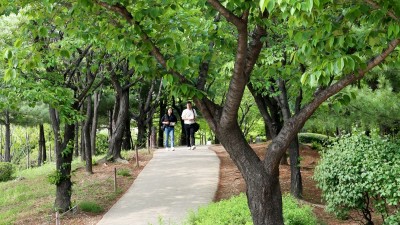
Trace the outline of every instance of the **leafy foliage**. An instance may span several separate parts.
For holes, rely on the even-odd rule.
[[[88,201],[82,201],[84,202],[80,202],[78,206],[80,207],[78,208],[85,212],[98,213],[100,213],[104,211],[104,210],[101,206],[94,202]]]
[[[14,172],[14,168],[12,164],[8,162],[0,162],[0,182],[5,181],[11,180]]]
[[[62,181],[63,177],[62,173],[58,170],[54,170],[53,172],[48,175],[47,174],[48,182],[51,184],[58,185]]]
[[[367,222],[370,218],[373,209],[384,218],[391,217],[392,220],[397,211],[392,208],[400,206],[400,196],[398,190],[400,190],[400,154],[398,153],[399,143],[392,143],[387,140],[378,138],[370,138],[360,134],[355,134],[351,136],[347,135],[341,138],[322,154],[322,158],[315,170],[315,178],[323,192],[323,196],[327,203],[327,211],[334,213],[339,216],[344,217],[353,209],[363,212],[364,216]]]
[[[208,206],[200,208],[197,213],[191,213],[186,223],[188,225],[207,225],[214,224],[219,225],[242,224],[250,225],[253,224],[250,212],[247,204],[247,200],[245,194],[240,194],[241,195],[232,198],[208,205]],[[285,225],[312,225],[317,224],[316,219],[312,212],[311,208],[307,206],[300,206],[292,196],[287,195],[283,197],[283,213]]]
[[[298,134],[299,142],[302,143],[318,143],[324,146],[328,145],[333,139],[333,137],[330,137],[322,134],[314,133],[300,133]]]

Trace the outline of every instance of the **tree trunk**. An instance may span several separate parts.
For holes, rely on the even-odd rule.
[[[268,167],[260,159],[250,147],[242,133],[240,127],[236,124],[225,127],[221,127],[217,128],[217,135],[222,144],[227,151],[242,174],[246,182],[248,203],[250,209],[252,213],[252,218],[255,225],[283,225],[281,190],[279,182],[279,170],[273,170],[272,165]]]
[[[291,175],[291,194],[295,197],[301,199],[302,197],[302,192],[303,188],[302,183],[300,162],[299,157],[300,159],[299,148],[298,135],[296,135],[294,139],[292,141],[289,148]]]
[[[159,103],[159,122],[157,127],[158,133],[158,145],[159,147],[163,147],[164,143],[164,132],[161,128],[160,130],[161,124],[161,120],[166,110],[167,105],[166,105],[164,100],[162,99]]]
[[[91,126],[92,114],[92,105],[91,96],[88,96],[86,99],[87,103],[86,112],[86,119],[84,123],[83,129],[84,133],[85,144],[85,148],[86,172],[90,174],[93,174],[92,165],[92,152],[91,141],[90,134],[91,136],[90,130]]]
[[[112,160],[117,161],[122,159],[121,154],[122,140],[125,129],[126,120],[128,116],[129,110],[129,88],[123,89],[120,84],[118,80],[113,76],[112,81],[113,85],[116,92],[116,97],[113,114],[112,121],[113,119],[112,130],[112,134],[110,140],[108,153],[107,158]]]
[[[146,146],[147,137],[146,133],[147,129],[146,122],[145,120],[140,119],[138,120],[137,121],[138,131],[136,145],[137,143],[138,148],[142,148]]]
[[[76,122],[75,125],[75,131],[74,146],[74,157],[78,157],[80,152],[79,147],[79,122]]]
[[[39,127],[39,145],[38,162],[38,166],[40,166],[47,160],[46,157],[45,137],[44,134],[44,128],[43,124],[40,124]]]
[[[11,138],[10,119],[8,110],[6,110],[5,113],[5,153],[4,151],[5,155],[4,157],[5,162],[11,162],[11,151],[10,153],[11,145]]]
[[[98,111],[101,95],[101,91],[96,91],[94,94],[93,111],[93,115],[90,139],[92,152],[92,156],[96,155],[96,135],[98,119]]]
[[[131,142],[132,137],[131,132],[131,128],[130,124],[131,120],[129,110],[128,111],[128,116],[126,117],[125,124],[125,128],[122,143],[122,149],[127,150],[128,150],[132,149]],[[128,107],[129,109],[129,106]]]
[[[56,169],[59,174],[60,172],[60,179],[56,185],[56,191],[55,208],[61,212],[65,212],[70,209],[71,203],[72,183],[70,178],[71,172],[71,165],[73,154],[73,148],[69,145],[73,141],[75,133],[75,124],[68,124],[64,125],[64,136],[62,141],[60,131],[60,122],[57,111],[50,107],[50,118],[51,118],[54,136],[54,141],[56,156]],[[73,108],[77,109],[78,107],[77,103],[75,103]]]

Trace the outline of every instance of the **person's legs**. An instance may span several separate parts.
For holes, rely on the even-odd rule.
[[[170,146],[173,151],[174,149],[174,128],[171,128],[170,133],[171,141]]]
[[[194,150],[195,148],[195,139],[194,135],[195,131],[194,133],[194,129],[191,125],[190,128],[190,140],[191,146],[192,148],[190,149]]]
[[[186,137],[186,141],[187,147],[188,147],[192,146],[190,144],[190,125],[186,124],[184,124],[184,126]]]
[[[169,132],[169,127],[166,127],[164,131],[165,135],[165,139],[164,142],[165,148],[167,148],[168,150],[169,145],[168,147]]]

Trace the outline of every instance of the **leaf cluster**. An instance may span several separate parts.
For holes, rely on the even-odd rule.
[[[398,163],[400,156],[398,153],[399,143],[394,143],[384,139],[374,137],[372,138],[356,133],[357,134],[343,136],[329,148],[323,152],[321,160],[316,168],[314,177],[318,183],[318,187],[322,189],[323,193],[323,197],[327,203],[327,211],[331,212],[342,217],[348,215],[349,211],[354,209],[363,212],[370,212],[374,211],[380,214],[384,219],[399,212],[394,207],[400,206],[400,196],[398,191],[400,188],[400,167]]]

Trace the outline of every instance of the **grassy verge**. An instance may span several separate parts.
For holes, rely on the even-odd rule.
[[[15,174],[16,180],[5,182],[0,182],[0,225],[21,224],[42,224],[47,222],[54,212],[53,207],[55,196],[56,186],[49,183],[47,177],[55,168],[55,163],[48,163],[41,167],[20,171]],[[107,163],[107,165],[98,165],[94,167],[94,174],[90,175],[85,172],[84,163],[79,160],[73,160],[72,169],[73,192],[72,195],[72,206],[83,204],[87,206],[88,201],[91,205],[88,208],[93,208],[108,209],[113,203],[130,185],[134,181],[134,176],[126,176],[127,171],[132,171],[136,169],[132,163],[126,164],[119,164]],[[114,168],[124,171],[124,176],[117,175],[118,187],[114,193],[114,183],[113,174]],[[135,154],[133,152],[124,152],[125,159],[132,159]],[[139,151],[142,157],[151,157],[147,151]],[[91,213],[100,213],[104,210],[95,210]],[[96,156],[95,161],[105,156]]]

